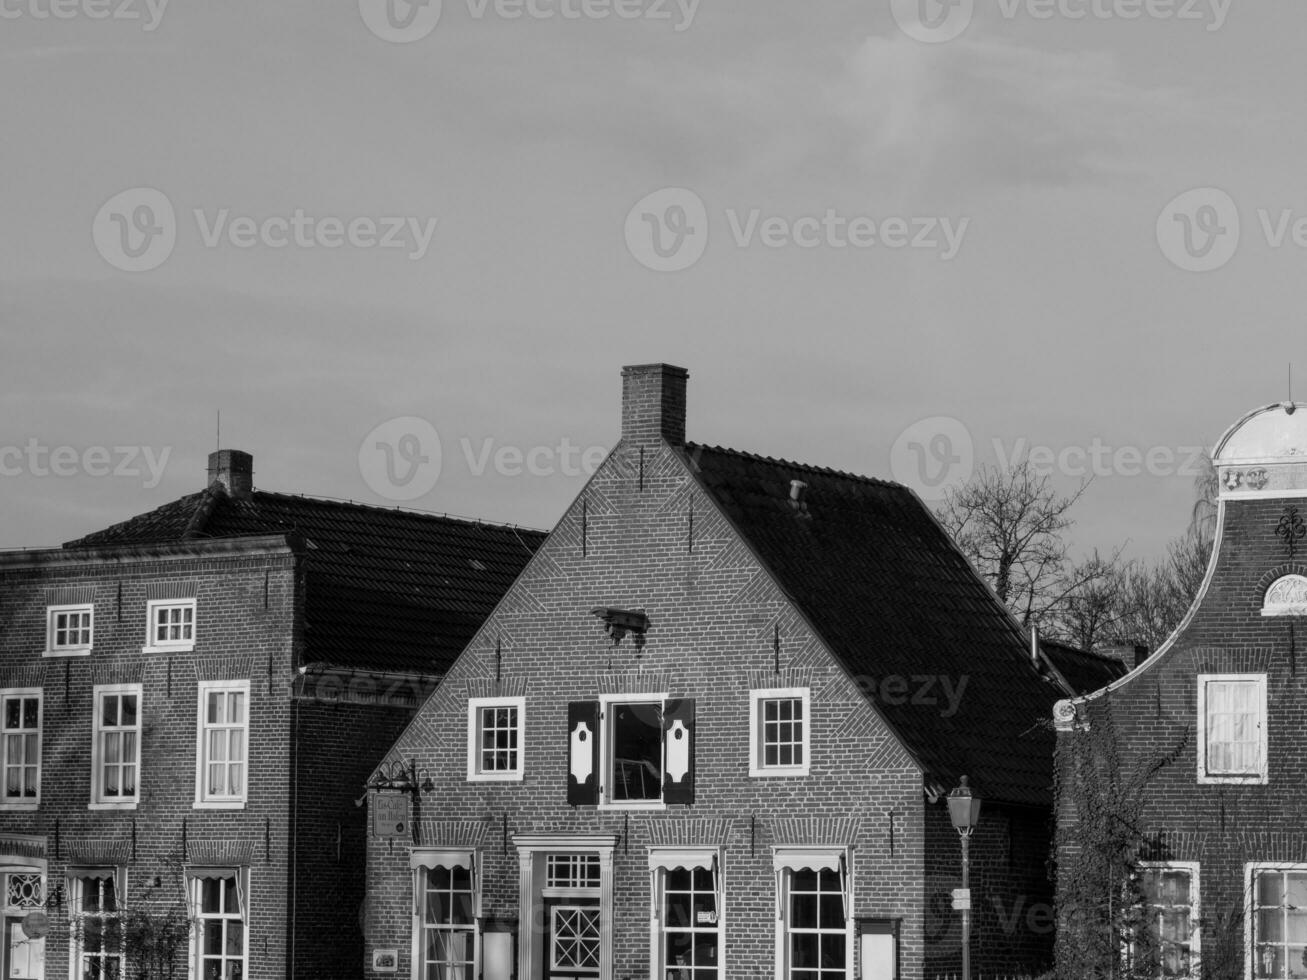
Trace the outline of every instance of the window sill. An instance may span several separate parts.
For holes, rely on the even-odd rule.
[[[90,655],[92,651],[93,647],[86,647],[84,648],[54,649],[46,649],[42,651],[43,658],[55,658],[86,657]]]
[[[198,800],[193,803],[193,809],[200,810],[244,810],[247,804],[245,800],[202,801]]]
[[[1197,781],[1199,785],[1269,785],[1268,775],[1206,775],[1200,774]]]
[[[34,812],[39,810],[39,801],[35,802],[10,802],[0,803],[0,812]]]
[[[524,773],[520,771],[511,773],[469,773],[467,777],[467,782],[497,783],[524,782]]]
[[[802,778],[810,776],[810,767],[777,768],[763,768],[751,767],[749,772],[750,778]]]
[[[153,645],[146,645],[142,647],[141,652],[147,654],[184,653],[193,652],[195,648],[195,643],[163,646]]]
[[[596,808],[601,811],[635,810],[652,811],[663,811],[668,808],[666,802],[660,801],[634,801],[600,802]]]
[[[137,810],[140,801],[123,802],[93,802],[88,805],[88,810],[97,811],[118,811]]]

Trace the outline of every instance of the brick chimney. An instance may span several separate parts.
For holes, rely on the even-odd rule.
[[[208,485],[218,482],[222,484],[231,498],[238,499],[247,499],[252,493],[253,458],[250,454],[237,450],[220,450],[208,455]]]
[[[662,439],[675,446],[684,446],[686,433],[686,394],[688,373],[685,369],[665,364],[648,364],[623,367],[622,442],[635,446],[654,446]]]

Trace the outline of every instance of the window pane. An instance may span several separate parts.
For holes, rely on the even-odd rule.
[[[656,800],[662,797],[662,705],[649,703],[612,706],[612,798],[616,800]]]
[[[111,695],[105,695],[102,699],[102,725],[110,727],[117,726],[118,722],[118,700],[117,696]]]
[[[206,913],[217,913],[221,911],[221,881],[217,879],[201,879],[201,910]]]

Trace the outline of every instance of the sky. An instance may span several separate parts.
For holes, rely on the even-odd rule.
[[[583,485],[588,466],[618,439],[621,365],[663,361],[689,368],[689,438],[906,483],[931,500],[978,468],[1029,453],[1062,490],[1093,477],[1075,511],[1074,547],[1152,560],[1186,526],[1197,454],[1247,411],[1288,397],[1307,255],[1302,61],[1307,5],[1280,0],[1233,8],[1228,0],[869,0],[426,0],[201,4],[188,0],[0,0],[0,548],[49,547],[203,488],[206,457],[218,444],[254,454],[256,487],[550,528]]]

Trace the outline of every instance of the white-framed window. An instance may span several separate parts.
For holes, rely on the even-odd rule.
[[[91,809],[134,809],[139,799],[140,753],[142,690],[141,684],[96,686],[93,691],[92,797]]]
[[[243,980],[247,972],[247,940],[250,878],[248,868],[212,868],[208,869],[188,869],[186,873],[188,895],[194,927],[192,931],[192,958],[195,980]]]
[[[652,925],[651,954],[656,980],[718,980],[723,974],[723,894],[720,855],[718,849],[697,849],[651,848],[649,856],[653,907],[655,915]]]
[[[505,698],[470,698],[468,706],[468,760],[467,777],[469,781],[519,781],[523,779],[524,767],[525,697]]]
[[[750,692],[750,776],[757,777],[807,776],[810,771],[811,735],[810,688],[755,689]]]
[[[1140,867],[1140,887],[1146,907],[1145,918],[1149,937],[1147,942],[1133,944],[1130,954],[1135,967],[1140,973],[1159,978],[1189,978],[1198,976],[1201,937],[1199,899],[1200,894],[1199,865],[1193,862],[1143,862]]]
[[[119,980],[127,976],[125,961],[125,947],[121,916],[126,868],[70,868],[67,875],[71,909],[71,956],[74,977],[101,980]]]
[[[195,807],[200,808],[242,808],[247,800],[248,777],[249,680],[233,681],[201,682],[198,687],[196,788]]]
[[[664,741],[664,696],[601,696],[601,753],[603,772],[601,804],[662,807],[665,760]]]
[[[147,606],[147,633],[143,653],[185,652],[193,650],[195,645],[197,605],[195,598],[148,601]]]
[[[480,975],[477,959],[477,924],[480,908],[476,854],[471,851],[415,851],[409,860],[415,875],[415,899],[414,962],[416,980],[473,980]]]
[[[45,656],[89,655],[93,645],[93,630],[94,607],[90,604],[56,605],[47,607],[47,635]]]
[[[845,980],[853,975],[854,923],[851,907],[850,862],[847,849],[775,847],[773,853],[777,894],[776,958],[777,976],[783,980]]]
[[[1287,980],[1307,975],[1307,864],[1249,863],[1246,867],[1246,892],[1250,906],[1245,919],[1247,957],[1246,976],[1260,980]]]
[[[0,790],[0,809],[34,809],[39,806],[41,777],[43,692],[38,688],[0,690],[0,768],[3,781]]]
[[[1218,675],[1198,675],[1197,682],[1198,730],[1201,734],[1198,745],[1198,783],[1203,784],[1258,784],[1268,782],[1267,749],[1267,680],[1265,674],[1222,674]]]

